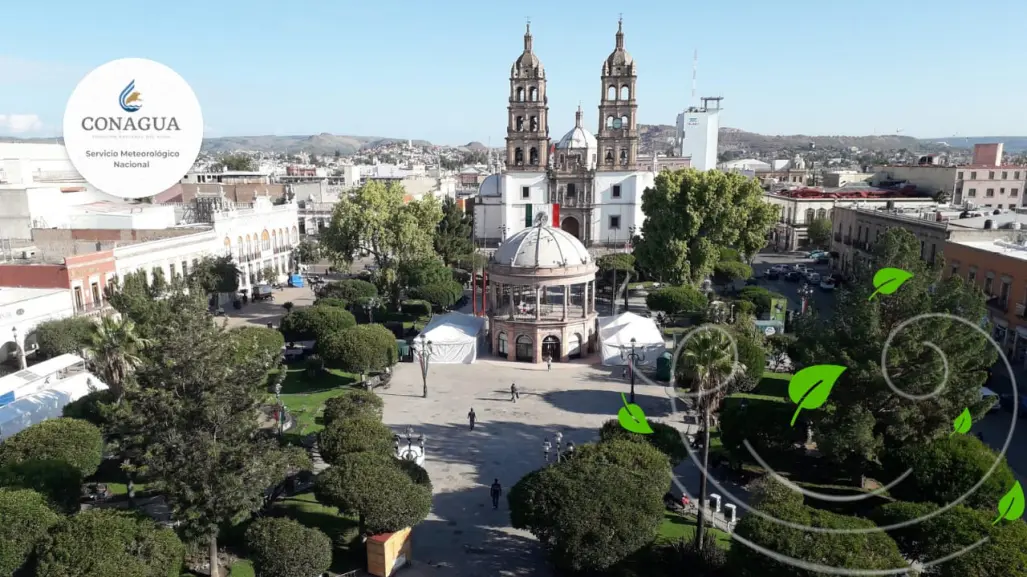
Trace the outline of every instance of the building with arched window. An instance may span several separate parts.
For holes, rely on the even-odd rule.
[[[597,316],[595,308],[595,276],[597,268],[590,254],[581,242],[566,231],[550,226],[548,214],[539,214],[534,225],[511,236],[497,249],[488,266],[488,314],[493,353],[509,360],[539,363],[549,359],[558,362],[586,356],[594,349]]]
[[[544,212],[552,216],[552,225],[565,231],[588,247],[597,246],[625,247],[641,229],[644,216],[640,208],[643,190],[654,185],[657,168],[655,155],[649,162],[639,158],[639,134],[637,122],[636,68],[634,59],[626,50],[622,24],[618,23],[614,49],[602,63],[597,132],[593,134],[584,126],[582,109],[578,107],[573,128],[555,144],[550,141],[546,74],[543,64],[534,52],[530,24],[525,33],[523,51],[510,68],[505,168],[501,174],[490,175],[481,183],[475,206],[474,235],[477,242],[493,246],[524,229],[531,228],[536,214]]]

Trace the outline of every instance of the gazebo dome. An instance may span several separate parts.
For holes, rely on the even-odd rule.
[[[506,239],[494,254],[494,263],[501,266],[528,269],[557,269],[592,264],[592,258],[582,243],[570,233],[547,225],[548,215],[539,214],[534,226],[523,230]]]

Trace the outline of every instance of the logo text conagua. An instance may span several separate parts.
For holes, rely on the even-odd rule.
[[[176,117],[95,117],[87,116],[82,119],[82,130],[89,131],[180,131]]]

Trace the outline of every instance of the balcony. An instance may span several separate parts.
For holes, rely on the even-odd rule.
[[[75,316],[90,317],[98,317],[106,315],[114,310],[106,301],[98,303],[88,303],[82,304],[76,303],[75,312],[74,311]]]

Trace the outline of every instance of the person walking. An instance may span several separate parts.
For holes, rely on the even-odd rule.
[[[546,356],[545,359],[544,359],[547,365],[547,371],[551,372],[552,364],[552,357],[550,356]]]
[[[476,419],[476,415],[473,408],[471,408],[468,414],[469,426],[469,430],[473,430],[475,425]]]
[[[496,478],[490,488],[490,494],[494,510],[498,509],[499,500],[502,494],[502,488],[497,478]]]
[[[511,400],[512,402],[516,402],[519,397],[519,393],[517,387],[515,383],[512,383],[510,388],[511,394]]]

